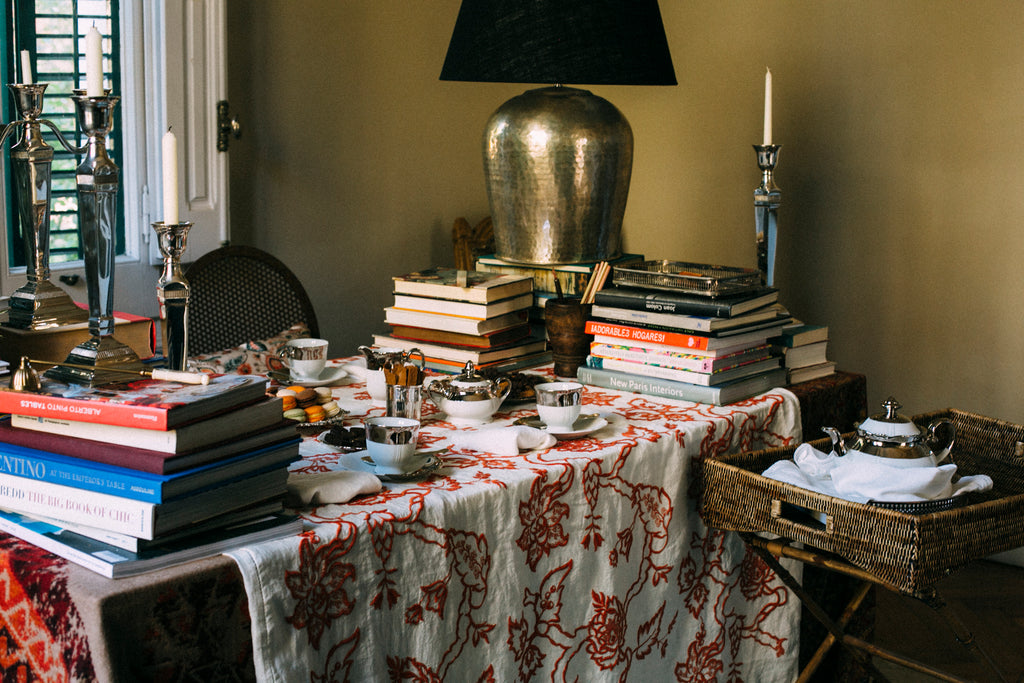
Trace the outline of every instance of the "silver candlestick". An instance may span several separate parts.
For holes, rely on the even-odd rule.
[[[763,284],[774,286],[774,271],[777,241],[777,210],[781,203],[781,192],[774,182],[773,175],[781,147],[780,145],[753,145],[757,155],[757,164],[762,173],[762,180],[760,186],[754,190],[755,225],[758,267]]]
[[[23,230],[27,282],[11,294],[7,321],[3,325],[14,328],[36,330],[87,321],[88,313],[76,305],[68,294],[50,281],[49,238],[50,222],[51,172],[54,150],[42,139],[41,124],[47,124],[69,151],[80,151],[64,139],[52,122],[40,119],[47,84],[7,84],[14,98],[17,120],[8,125],[0,139],[0,146],[8,134],[18,131],[11,149],[12,172],[15,188],[15,201]]]
[[[75,90],[73,97],[80,126],[87,138],[84,156],[76,170],[78,199],[79,225],[83,246],[88,298],[90,339],[73,348],[65,362],[85,367],[54,367],[45,374],[63,381],[94,385],[109,383],[124,378],[120,372],[106,372],[103,368],[142,369],[142,364],[137,354],[128,345],[114,339],[113,295],[117,209],[116,202],[119,183],[119,168],[107,154],[106,138],[112,127],[114,109],[120,98],[107,94],[100,96],[87,96],[83,90]]]
[[[159,304],[164,353],[168,369],[182,371],[188,370],[188,307],[190,295],[190,287],[183,274],[181,266],[181,258],[187,246],[187,236],[193,222],[171,223],[156,222],[151,225],[158,235],[158,245],[163,258],[163,269],[157,284],[157,294]]]

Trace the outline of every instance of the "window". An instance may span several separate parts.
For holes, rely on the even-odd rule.
[[[52,121],[72,144],[82,144],[83,140],[71,96],[73,90],[80,86],[84,69],[84,35],[94,25],[103,37],[104,83],[116,93],[124,91],[120,86],[119,0],[18,0],[6,6],[6,44],[13,46],[6,70],[7,83],[24,83],[20,56],[23,50],[28,51],[35,82],[47,84],[42,118]],[[54,150],[50,208],[50,264],[77,261],[83,256],[79,239],[75,171],[78,162],[74,154],[63,147],[49,128],[43,125],[43,137]],[[20,224],[13,185],[14,179],[7,174],[7,195],[13,199],[8,205],[7,221],[15,229],[7,231],[11,267],[26,266],[23,229]],[[122,108],[114,107],[114,127],[106,141],[108,154],[123,171],[121,135],[123,130]],[[124,220],[117,222],[116,254],[126,254]],[[7,105],[4,120],[13,120],[16,115],[7,97]],[[124,216],[124,192],[118,192],[118,212]]]
[[[114,309],[145,315],[156,314],[155,282],[161,260],[151,223],[162,219],[160,139],[171,125],[179,141],[180,215],[197,226],[189,235],[185,262],[190,262],[228,239],[227,154],[217,152],[217,101],[227,99],[225,0],[6,0],[0,12],[0,76],[8,84],[20,66],[20,53],[12,35],[29,49],[39,75],[35,80],[49,79],[43,118],[71,126],[68,140],[77,142],[73,104],[67,96],[78,83],[85,64],[74,52],[85,47],[70,34],[84,35],[95,22],[103,37],[105,83],[120,99],[108,147],[120,170],[116,274],[114,281]],[[65,289],[76,301],[87,301],[83,264],[78,255],[77,221],[73,155],[67,154],[60,172],[71,174],[65,197],[51,197],[51,282]],[[19,230],[7,228],[19,221],[13,209],[8,138],[0,153],[0,295],[9,295],[26,281],[24,246],[8,238]],[[2,121],[10,121],[11,97],[4,86],[0,95]],[[53,19],[53,15],[72,18],[65,29],[37,24]],[[49,50],[65,59],[62,69],[51,65]],[[54,77],[67,71],[72,71],[59,86]],[[56,157],[61,145],[52,139]],[[53,45],[39,46],[54,37]]]

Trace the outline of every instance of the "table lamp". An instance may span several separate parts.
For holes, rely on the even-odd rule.
[[[620,236],[631,174],[634,135],[624,116],[609,102],[593,93],[564,85],[676,85],[676,80],[657,0],[463,0],[440,76],[441,80],[546,84],[507,101],[488,119],[483,138],[485,180],[493,223],[496,255],[503,260],[531,264],[581,263],[613,259],[620,254]]]

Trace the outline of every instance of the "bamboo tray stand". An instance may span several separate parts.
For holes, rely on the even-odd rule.
[[[949,510],[919,515],[839,499],[766,478],[760,475],[772,462],[792,458],[795,447],[748,452],[704,461],[701,515],[709,527],[740,532],[742,538],[802,600],[810,611],[830,632],[799,680],[805,680],[833,643],[869,652],[947,681],[960,681],[899,654],[890,652],[843,633],[843,629],[872,584],[920,599],[946,620],[959,642],[981,656],[1002,681],[1006,679],[936,592],[934,583],[977,559],[1024,545],[1024,426],[952,409],[915,416],[914,421],[922,426],[945,416],[957,426],[953,457],[961,475],[986,473],[995,481],[992,491],[970,495],[964,504]],[[787,557],[859,578],[865,582],[840,619],[833,621],[778,562],[775,557]],[[832,445],[824,438],[811,444],[828,452]],[[770,541],[763,534],[780,538]]]

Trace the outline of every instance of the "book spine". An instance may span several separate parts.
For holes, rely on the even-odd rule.
[[[159,503],[162,499],[162,483],[150,478],[106,470],[55,458],[50,458],[43,452],[0,442],[0,474],[10,475],[36,481],[47,482],[84,490],[104,493],[152,503]]]
[[[0,474],[0,507],[24,514],[44,516],[57,521],[63,520],[147,539],[154,538],[155,508],[153,504],[115,496],[4,474]]]
[[[701,332],[711,332],[712,319],[699,316],[685,315],[619,308],[597,305],[593,305],[591,314],[596,317],[629,323],[645,325],[654,325]]]
[[[109,425],[134,427],[152,430],[168,430],[168,411],[164,408],[97,401],[78,400],[71,398],[4,390],[0,390],[0,412],[48,418],[54,418]]]
[[[599,358],[654,364],[688,371],[708,373],[715,370],[716,359],[708,357],[696,356],[689,356],[667,352],[663,353],[639,348],[630,348],[605,344],[595,343],[591,345],[591,355]]]
[[[707,301],[687,301],[673,300],[670,296],[652,294],[642,290],[626,290],[607,289],[597,292],[594,304],[606,306],[634,310],[660,313],[694,315],[714,317],[731,317],[731,305],[715,302],[712,298]]]
[[[646,363],[603,358],[590,355],[586,361],[588,366],[595,368],[613,370],[676,381],[709,386],[712,381],[712,375],[708,373],[702,373],[659,366]]]
[[[671,345],[689,349],[707,350],[709,345],[709,337],[662,330],[634,327],[601,321],[587,320],[585,332],[592,335],[600,335],[633,341]]]
[[[176,447],[176,433],[173,429],[168,431],[152,430],[133,430],[128,432],[117,426],[81,421],[14,414],[10,417],[12,426],[21,429],[27,429],[64,435],[92,441],[104,441],[118,445],[131,446],[143,450],[173,453]]]
[[[595,386],[679,400],[716,404],[720,393],[716,387],[707,387],[699,385],[613,371],[581,365],[578,369],[577,376],[580,382]]]

